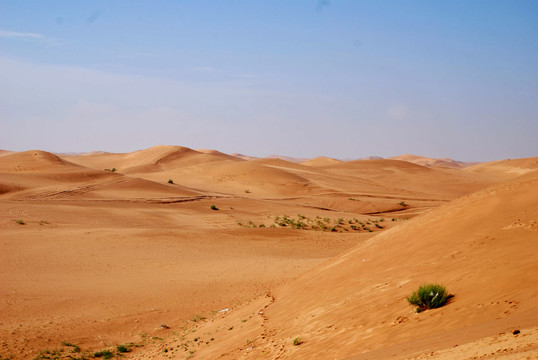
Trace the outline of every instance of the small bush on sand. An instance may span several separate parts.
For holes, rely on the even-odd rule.
[[[111,351],[107,350],[103,350],[105,351],[102,351],[94,353],[94,357],[103,357],[105,359],[109,359],[113,357],[114,355]]]
[[[130,350],[127,346],[123,345],[118,345],[117,347],[117,351],[120,353],[125,353],[130,352]]]
[[[296,337],[293,341],[293,345],[296,346],[297,346],[303,343],[302,339],[300,338],[302,337]]]
[[[453,297],[450,293],[449,295],[444,286],[437,284],[425,284],[420,286],[418,290],[412,293],[407,299],[410,304],[417,306],[416,312],[418,313],[426,310],[440,307],[446,304],[449,299]]]
[[[21,225],[25,225],[25,224],[24,220],[20,219],[16,219],[18,220],[15,220],[17,224]]]
[[[170,184],[174,184],[173,180],[171,179],[169,179],[168,182]]]
[[[214,210],[219,210],[215,205],[211,205],[211,209]]]

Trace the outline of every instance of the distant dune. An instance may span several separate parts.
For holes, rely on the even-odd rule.
[[[287,156],[279,155],[270,155],[266,157],[272,159],[279,159],[284,160],[289,162],[300,163],[309,159],[305,158],[300,158]]]
[[[320,167],[329,165],[342,162],[341,160],[325,157],[321,156],[319,157],[313,158],[308,160],[302,161],[301,164],[309,166]]]
[[[419,165],[426,166],[433,166],[453,168],[464,168],[476,164],[476,162],[464,162],[458,161],[448,158],[442,158],[438,159],[420,156],[408,154],[387,158],[390,159],[399,160],[411,162]]]
[[[258,158],[256,157],[250,156],[238,153],[233,153],[230,155],[244,160],[252,160]]]
[[[513,159],[509,159],[484,163],[477,164],[467,168],[466,171],[474,173],[484,174],[489,176],[496,177],[503,179],[510,178],[528,173],[538,169],[538,157],[529,157],[531,158]]]

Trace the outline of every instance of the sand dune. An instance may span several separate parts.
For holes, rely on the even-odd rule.
[[[496,182],[488,177],[477,174],[471,175],[462,171],[455,171],[451,169],[432,168],[404,161],[396,160],[380,159],[382,160],[357,160],[327,165],[320,168],[328,172],[342,176],[351,176],[376,182],[379,186],[385,186],[387,194],[398,192],[403,194],[407,192],[408,196],[422,196],[426,195],[448,199],[452,199]]]
[[[536,291],[537,181],[537,158],[509,160],[476,165],[465,169],[418,165],[412,162],[388,159],[341,161],[322,157],[299,163],[280,158],[243,159],[213,150],[194,150],[179,146],[158,146],[130,153],[53,154],[42,151],[0,153],[0,328],[1,358],[34,359],[43,350],[64,349],[58,357],[66,360],[73,349],[62,342],[76,343],[84,356],[128,342],[141,344],[124,358],[162,358],[191,356],[202,359],[227,358],[355,359],[451,356],[458,353],[452,346],[465,344],[466,352],[513,344],[507,336],[516,327],[522,330],[520,348],[528,349],[537,324]],[[457,296],[446,308],[416,315],[404,298],[423,281],[441,281]],[[305,343],[293,347],[292,340],[299,335]],[[207,321],[188,321],[196,317],[208,317]],[[163,338],[156,344],[149,336]],[[211,313],[228,307],[231,311]]]
[[[433,351],[450,348],[500,334],[513,339],[512,330],[521,329],[521,334],[531,335],[531,349],[510,347],[512,340],[493,348],[493,352],[524,356],[537,356],[538,350],[534,341],[538,319],[538,304],[536,300],[538,285],[537,259],[538,209],[538,171],[529,176],[466,196],[431,212],[367,240],[345,254],[320,266],[297,279],[273,291],[270,296],[246,309],[238,309],[239,317],[232,314],[225,318],[218,318],[199,328],[197,332],[223,340],[198,349],[197,357],[202,359],[221,358],[363,359],[426,357]],[[442,308],[415,314],[405,298],[424,281],[444,283],[455,296],[449,304]],[[219,330],[226,324],[237,324],[245,314],[255,314],[252,325],[235,331]],[[294,347],[293,339],[300,336],[304,343]],[[473,352],[471,343],[466,352]],[[251,340],[245,346],[244,337]]]
[[[531,158],[513,159],[509,159],[478,164],[467,168],[466,171],[474,173],[484,174],[493,177],[501,179],[507,179],[516,177],[538,169],[538,157],[529,157]]]
[[[167,198],[175,196],[191,196],[200,194],[194,191],[186,189],[180,186],[169,186],[135,178],[128,178],[115,172],[90,169],[63,159],[56,155],[42,151],[28,151],[5,155],[0,163],[0,173],[4,173],[0,179],[0,193],[11,198],[20,200],[29,199],[73,198],[106,199],[116,200],[121,199],[136,199],[153,197],[160,198]]]
[[[172,167],[176,167],[185,166],[190,164],[225,160],[236,161],[240,161],[231,156],[216,151],[206,153],[193,150],[189,148],[178,146],[155,146],[151,148],[130,153],[120,154],[104,153],[106,154],[91,154],[63,157],[75,163],[80,164],[95,169],[116,168],[118,172],[124,173],[135,172],[152,172]]]
[[[0,156],[7,155],[13,153],[12,151],[4,150],[0,149]]]
[[[67,161],[51,153],[37,150],[28,151],[19,153],[9,153],[2,156],[2,160],[0,163],[0,172],[43,172],[66,171],[80,168],[75,164]]]
[[[458,161],[448,158],[440,158],[438,159],[408,154],[403,155],[390,157],[387,159],[400,160],[410,162],[420,165],[425,166],[445,167],[452,168],[456,168],[460,169],[476,164],[476,162],[466,162]]]
[[[307,166],[320,167],[326,166],[341,162],[341,160],[320,156],[320,157],[313,158],[302,162],[300,163]]]

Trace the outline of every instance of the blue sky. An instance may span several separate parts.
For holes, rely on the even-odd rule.
[[[538,156],[538,1],[127,1],[0,1],[0,148],[14,150],[39,149],[56,152],[82,152],[96,150],[126,152],[161,144],[170,144],[263,156],[275,153],[300,157],[326,156],[349,159],[371,155],[390,156],[405,153],[479,161]]]

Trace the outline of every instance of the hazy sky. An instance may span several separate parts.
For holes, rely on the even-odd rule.
[[[348,159],[371,155],[390,156],[405,153],[479,161],[534,156],[538,156],[538,1],[410,1],[43,1],[0,1],[0,148],[11,150],[39,149],[56,152],[82,152],[96,150],[127,152],[161,144],[170,144],[263,156],[275,153],[300,157],[327,156]]]

